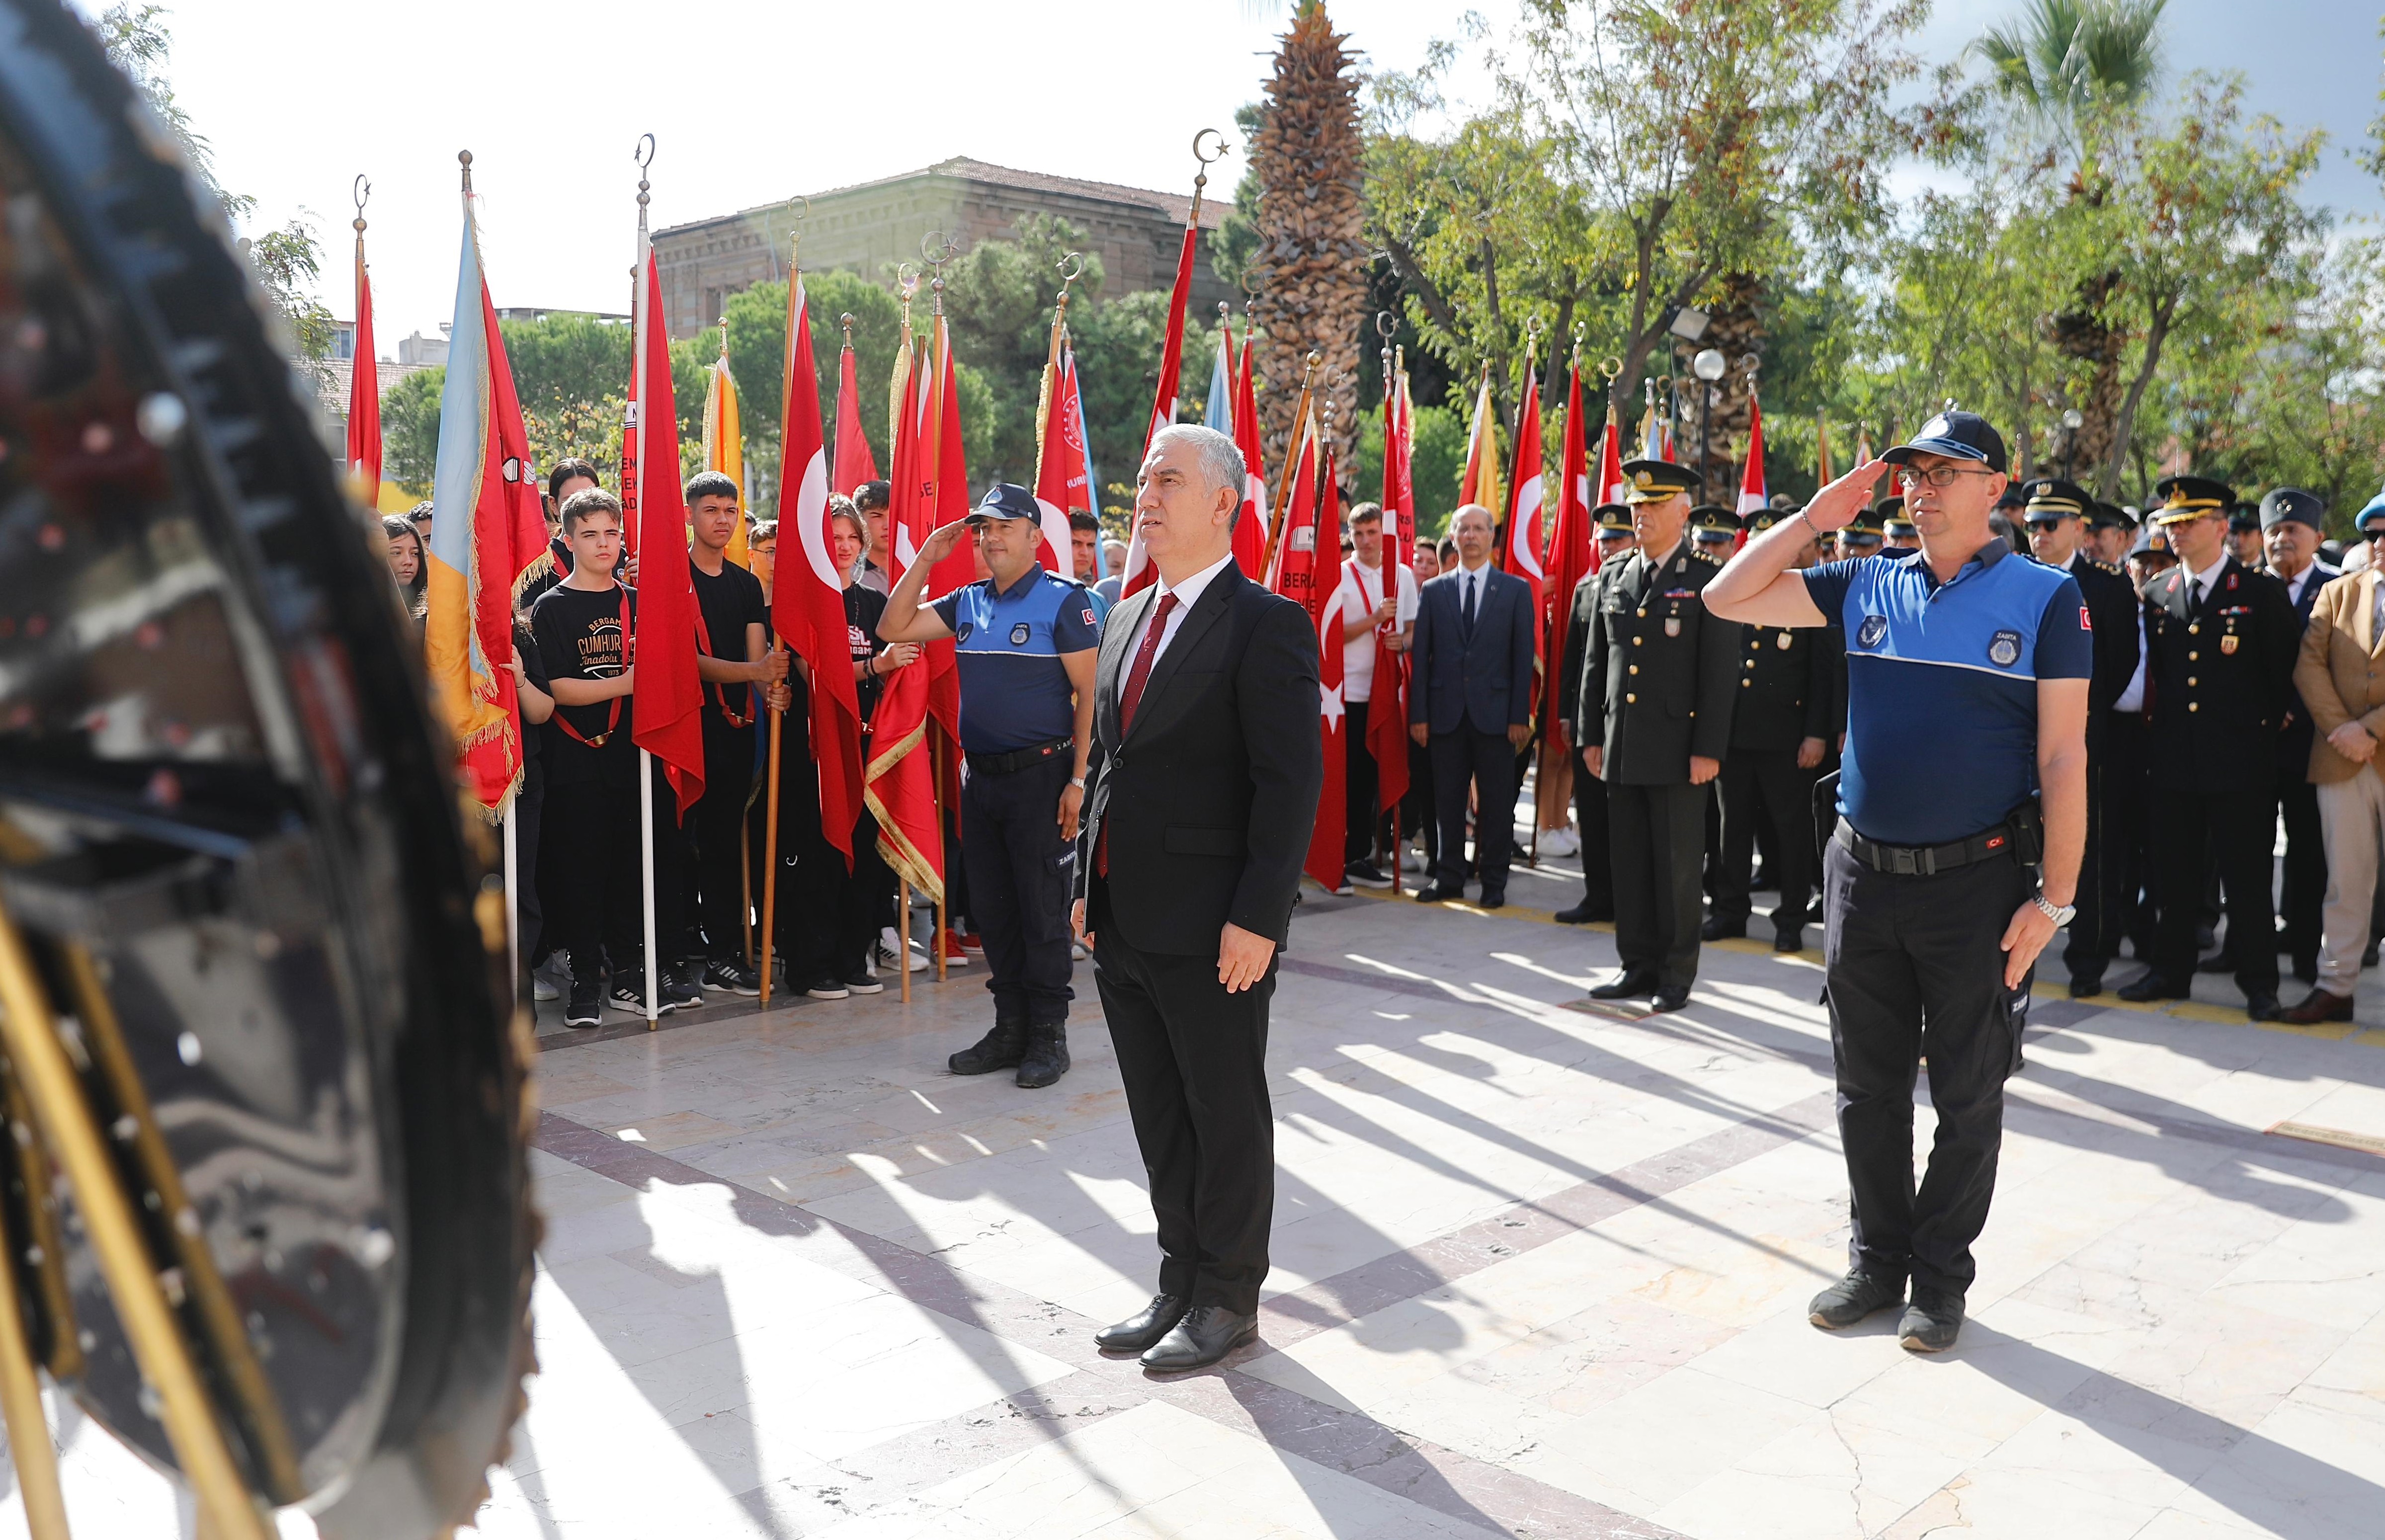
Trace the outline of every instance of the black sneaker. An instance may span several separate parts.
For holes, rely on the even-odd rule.
[[[604,991],[601,980],[581,981],[574,977],[570,982],[568,1003],[563,1017],[565,1026],[572,1028],[593,1028],[600,1024]]]
[[[1924,1353],[1942,1352],[1954,1345],[1965,1317],[1964,1296],[1944,1289],[1916,1287],[1912,1301],[1900,1319],[1898,1330],[1899,1344],[1909,1351]]]
[[[1880,1310],[1904,1302],[1905,1288],[1904,1279],[1880,1275],[1853,1269],[1842,1280],[1818,1295],[1809,1304],[1809,1321],[1819,1328],[1835,1329],[1850,1326]]]
[[[659,997],[663,1008],[668,1010],[693,1008],[704,1005],[704,994],[698,970],[692,967],[681,969],[667,969],[663,974]]]
[[[852,995],[873,995],[884,992],[885,985],[865,970],[858,970],[845,978],[843,982],[845,989]]]
[[[1375,889],[1388,889],[1392,882],[1369,860],[1350,861],[1345,868],[1345,877],[1349,883]]]
[[[702,982],[705,990],[755,997],[760,994],[758,971],[736,958],[715,958],[705,967]]]
[[[811,998],[826,1000],[837,1000],[848,998],[851,991],[843,981],[834,976],[826,976],[807,985],[805,992]]]
[[[641,1018],[646,1015],[645,979],[642,971],[615,974],[607,996],[614,1008]],[[668,1015],[674,1008],[669,999],[668,992],[667,988],[658,994],[657,1015]]]

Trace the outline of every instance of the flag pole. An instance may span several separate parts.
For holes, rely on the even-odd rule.
[[[949,918],[948,908],[949,883],[941,884],[936,897],[934,942],[936,975],[938,983],[946,981]],[[940,837],[942,833],[942,793],[943,788],[943,772],[945,756],[943,735],[931,719],[928,725],[927,733],[931,755],[931,806],[935,811]],[[907,953],[905,961],[907,981]],[[950,864],[948,859],[944,866],[949,872]]]
[[[655,838],[651,750],[640,747],[640,803],[644,1013],[650,1032],[659,1028],[659,962],[657,936]],[[648,309],[646,271],[650,257],[648,221],[650,182],[644,174],[653,156],[654,137],[644,135],[633,156],[641,170],[637,197],[638,216],[633,316],[633,431],[643,438],[646,392],[644,377],[646,345],[654,319]],[[636,466],[639,517],[643,520],[650,456],[641,452]]]
[[[1061,374],[1062,351],[1068,338],[1066,313],[1070,296],[1070,286],[1084,269],[1084,256],[1079,251],[1069,250],[1055,264],[1063,278],[1050,328],[1046,360],[1042,380],[1036,421],[1037,449],[1034,485],[1040,489],[1049,426]]]
[[[1297,401],[1287,452],[1295,463],[1300,451],[1300,438],[1308,415],[1316,372],[1323,363],[1322,354],[1313,350],[1305,358],[1303,382]],[[1289,463],[1276,491],[1261,571],[1263,582],[1272,571],[1278,541],[1280,533],[1284,511],[1296,473],[1296,464]]]
[[[509,788],[500,812],[503,833],[503,873],[506,896],[509,999],[517,1009],[521,1002],[519,984],[520,957],[518,925],[518,893],[517,810],[518,802],[518,790]]]
[[[1396,418],[1397,380],[1394,371],[1394,338],[1396,323],[1387,330],[1383,323],[1388,312],[1378,312],[1376,325],[1381,343],[1380,357],[1384,394],[1384,451],[1387,466],[1397,452]],[[1390,852],[1391,890],[1395,896],[1402,893],[1401,870],[1403,855],[1398,802],[1389,808],[1393,839]],[[1397,625],[1396,595],[1398,569],[1392,565],[1393,558],[1404,566],[1412,561],[1412,551],[1395,549],[1382,564],[1384,594],[1394,602],[1394,629]],[[1395,546],[1404,545],[1410,537],[1402,527],[1398,506],[1385,509],[1392,529]],[[1401,704],[1396,684],[1391,696],[1394,705]],[[1405,667],[1406,654],[1399,655]],[[1373,720],[1370,707],[1370,737]]]
[[[760,973],[760,1000],[766,1008],[771,997],[775,933],[775,903],[779,875],[778,846],[783,709],[773,706],[768,737],[765,849],[766,860]],[[790,232],[789,326],[793,327],[794,297],[800,286],[799,249],[800,216]],[[782,369],[781,422],[785,421],[788,404],[786,397],[793,383]],[[850,347],[850,317],[846,319],[846,347]],[[793,339],[789,337],[789,358],[792,363]],[[774,565],[773,597],[778,574]]]

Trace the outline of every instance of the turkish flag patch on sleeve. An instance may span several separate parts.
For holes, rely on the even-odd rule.
[[[2092,632],[2092,615],[2088,607],[2082,604],[2079,609],[2079,615],[2082,630]]]

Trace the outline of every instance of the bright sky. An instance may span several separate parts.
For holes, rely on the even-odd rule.
[[[918,168],[957,154],[1031,169],[1189,192],[1192,136],[1204,126],[1233,132],[1232,111],[1255,96],[1290,0],[1106,0],[1068,8],[974,0],[915,0],[907,6],[778,0],[410,0],[395,5],[326,4],[323,0],[168,0],[176,94],[214,147],[224,185],[257,196],[263,224],[310,210],[330,258],[322,294],[336,315],[349,316],[349,185],[360,170],[372,179],[368,235],[381,353],[451,315],[459,226],[456,150],[472,150],[492,293],[496,305],[626,310],[635,216],[633,144],[647,131],[658,138],[652,213],[656,228]],[[2298,125],[2325,124],[2336,138],[2316,196],[2366,212],[2385,202],[2346,157],[2378,106],[2378,0],[2171,0],[2167,28],[2174,68],[2245,69],[2256,106]],[[1457,23],[1447,0],[1331,0],[1332,16],[1375,69],[1410,69]],[[1924,52],[1944,59],[2020,0],[1953,0],[1922,34]],[[1242,167],[1240,147],[1212,171],[1211,193],[1229,196]],[[917,88],[907,110],[890,105],[889,54]],[[1516,0],[1475,0],[1503,31]]]

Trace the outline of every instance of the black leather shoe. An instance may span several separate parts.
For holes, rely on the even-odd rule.
[[[1651,974],[1626,971],[1605,983],[1594,987],[1588,991],[1590,998],[1600,1000],[1616,1000],[1632,998],[1654,994],[1655,990],[1655,980]]]
[[[1141,1311],[1095,1333],[1096,1346],[1105,1351],[1141,1354],[1166,1336],[1184,1316],[1190,1304],[1187,1296],[1160,1293]]]
[[[1068,1070],[1070,1064],[1065,1023],[1030,1023],[1027,1029],[1026,1045],[1018,1065],[1015,1083],[1023,1088],[1042,1088],[1055,1083]]]
[[[1601,921],[1611,922],[1615,916],[1611,906],[1600,907],[1594,906],[1586,900],[1556,912],[1551,917],[1558,923],[1572,925]]]
[[[1439,903],[1463,898],[1463,888],[1449,888],[1435,883],[1417,891],[1416,900],[1420,903]]]
[[[1165,1336],[1140,1356],[1144,1370],[1154,1372],[1182,1372],[1213,1365],[1257,1334],[1256,1314],[1239,1314],[1220,1305],[1203,1305],[1192,1308]]]
[[[1965,1305],[1963,1296],[1942,1289],[1916,1287],[1911,1303],[1902,1316],[1897,1331],[1900,1345],[1909,1351],[1924,1353],[1942,1352],[1954,1345],[1965,1317]]]
[[[2277,1020],[2283,1012],[2279,997],[2273,993],[2266,991],[2254,991],[2247,994],[2246,1011],[2249,1021],[2264,1021]]]
[[[1652,1014],[1673,1011],[1684,1008],[1689,1002],[1691,991],[1686,987],[1658,989],[1653,994],[1650,1010]]]
[[[954,1074],[975,1075],[1018,1067],[1024,1056],[1027,1032],[1024,1022],[998,1022],[979,1043],[948,1057],[948,1067]]]
[[[2362,954],[2361,964],[2364,969],[2379,967],[2379,942],[2373,938],[2365,947]]]
[[[1859,1270],[1852,1270],[1842,1280],[1818,1294],[1809,1304],[1809,1321],[1819,1328],[1838,1329],[1852,1325],[1880,1310],[1904,1302],[1905,1280],[1900,1277],[1885,1276]]]
[[[1485,889],[1478,901],[1477,907],[1487,909],[1494,909],[1504,907],[1505,900],[1505,888]]]
[[[1773,945],[1773,950],[1779,954],[1789,954],[1802,951],[1804,947],[1801,930],[1777,933]]]
[[[1744,938],[1747,930],[1744,919],[1734,920],[1710,916],[1701,925],[1700,934],[1703,941],[1710,942],[1721,940]]]
[[[2191,990],[2183,984],[2171,982],[2154,970],[2149,971],[2119,988],[2116,993],[2120,999],[2131,1002],[2144,1002],[2166,999],[2183,999],[2191,997]]]
[[[2068,986],[2069,996],[2074,999],[2091,998],[2104,992],[2101,976],[2092,977],[2080,976],[2072,978]]]
[[[2208,974],[2231,974],[2237,970],[2239,964],[2230,951],[2223,950],[2197,963],[2195,972]]]

